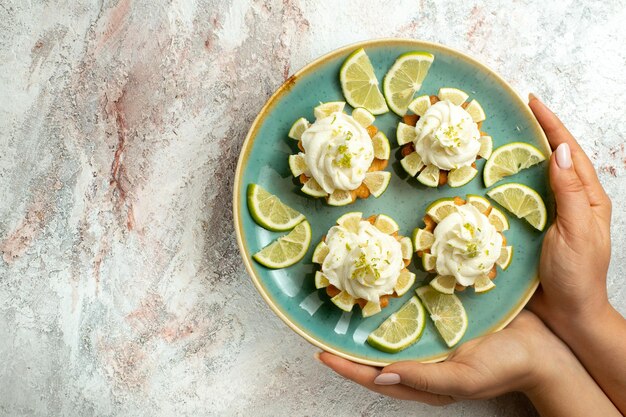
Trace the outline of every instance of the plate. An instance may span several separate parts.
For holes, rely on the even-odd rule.
[[[381,84],[383,76],[400,54],[415,50],[433,52],[435,60],[418,94],[436,94],[441,86],[461,88],[481,103],[488,117],[481,129],[492,136],[495,147],[514,141],[528,142],[549,154],[549,143],[526,103],[500,76],[473,58],[442,45],[414,40],[382,39],[350,45],[332,52],[310,63],[291,77],[271,96],[253,123],[242,147],[236,172],[233,203],[235,231],[244,263],[254,284],[271,309],[292,329],[319,348],[360,363],[381,366],[400,360],[436,361],[444,359],[450,352],[429,320],[421,340],[399,353],[391,354],[378,351],[365,342],[368,335],[413,295],[411,290],[400,299],[391,299],[389,307],[372,317],[363,320],[357,307],[350,313],[344,313],[331,303],[324,290],[316,290],[314,286],[315,265],[310,260],[316,244],[341,215],[350,211],[361,211],[366,216],[383,212],[398,221],[402,235],[409,236],[415,227],[422,226],[421,219],[428,204],[439,198],[470,194],[486,195],[481,174],[463,188],[452,188],[445,186],[435,189],[423,186],[406,175],[399,163],[399,149],[395,140],[395,130],[400,118],[391,112],[376,118],[375,125],[389,137],[393,152],[387,170],[392,171],[391,183],[385,193],[377,199],[371,197],[343,207],[330,207],[321,199],[310,198],[299,192],[300,185],[291,177],[287,156],[297,152],[296,142],[286,137],[292,123],[302,116],[313,122],[313,107],[321,102],[344,100],[338,78],[340,66],[350,53],[360,47],[365,48]],[[495,289],[485,294],[475,294],[471,288],[459,294],[469,316],[469,327],[461,343],[501,329],[517,315],[538,287],[537,269],[543,235],[521,220],[510,218],[511,228],[505,235],[515,249],[513,261],[507,271],[499,271]],[[264,229],[255,224],[247,209],[246,188],[249,183],[257,183],[306,216],[313,230],[312,244],[305,258],[294,266],[280,270],[268,270],[251,259],[252,255],[281,235]],[[547,162],[543,163],[500,182],[521,182],[537,190],[549,206],[548,212],[553,213],[547,178]],[[416,287],[431,278],[417,266],[420,260],[416,255],[410,269],[417,274]],[[485,160],[477,160],[480,174]]]

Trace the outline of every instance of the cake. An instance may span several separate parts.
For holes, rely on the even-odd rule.
[[[448,184],[452,187],[458,187],[466,184],[476,176],[477,172],[475,161],[478,157],[488,158],[492,148],[492,140],[488,135],[480,130],[486,115],[477,100],[467,101],[468,95],[463,91],[453,88],[441,88],[437,96],[422,96],[415,99],[408,108],[415,113],[405,116],[398,126],[397,133],[398,144],[402,145],[401,152],[402,157],[401,164],[410,176],[417,176],[417,180],[426,185],[432,187]]]
[[[293,176],[297,177],[302,186],[301,190],[309,196],[326,199],[328,204],[338,206],[351,204],[358,198],[379,197],[386,189],[391,177],[390,172],[382,171],[387,167],[390,151],[389,142],[384,134],[373,125],[374,116],[363,109],[355,109],[350,116],[344,110],[345,102],[328,102],[316,107],[314,112],[316,119],[311,125],[305,118],[298,119],[291,130],[289,136],[297,141],[300,152],[289,157],[289,165]]]
[[[471,287],[477,292],[485,292],[495,287],[493,281],[497,274],[497,265],[506,270],[512,260],[512,247],[507,245],[503,231],[508,229],[508,221],[502,212],[491,206],[487,199],[479,196],[468,196],[466,200],[456,197],[449,199],[440,199],[430,205],[424,218],[425,227],[414,231],[413,243],[418,255],[422,258],[422,265],[426,271],[437,274],[430,284],[439,291],[449,293]]]
[[[413,251],[410,238],[399,236],[397,224],[390,217],[380,214],[363,219],[361,212],[352,212],[339,218],[336,225],[331,228],[316,248],[313,257],[313,262],[320,264],[320,270],[316,272],[315,279],[316,289],[325,288],[333,303],[345,311],[351,311],[356,303],[361,307],[363,317],[367,317],[379,312],[388,305],[389,297],[398,297],[406,293],[415,282],[415,275],[407,269],[411,259]]]

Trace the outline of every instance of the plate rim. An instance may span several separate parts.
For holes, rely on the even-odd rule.
[[[274,313],[296,333],[315,346],[326,351],[346,359],[370,366],[383,367],[394,362],[378,361],[362,356],[346,352],[341,349],[327,344],[313,337],[291,320],[289,316],[276,305],[252,267],[250,257],[243,239],[242,224],[240,218],[242,210],[238,210],[242,184],[242,172],[250,153],[251,146],[257,136],[257,132],[270,110],[282,96],[289,92],[298,79],[304,74],[313,71],[317,67],[329,60],[359,48],[388,45],[395,46],[427,47],[434,51],[435,56],[437,50],[442,51],[468,62],[495,77],[496,81],[518,101],[531,122],[531,126],[542,143],[544,150],[549,156],[552,152],[545,133],[534,116],[528,104],[511,85],[494,70],[476,59],[456,49],[438,43],[408,38],[376,38],[357,42],[346,45],[331,51],[306,64],[286,80],[267,100],[253,121],[242,145],[238,159],[233,186],[233,219],[237,244],[247,272],[253,282],[256,289]],[[525,292],[519,300],[502,319],[490,327],[479,337],[496,332],[507,326],[519,313],[528,302],[535,292],[539,284],[538,272],[535,274]],[[440,354],[432,355],[418,360],[423,363],[438,362],[446,359],[453,350],[449,350]]]

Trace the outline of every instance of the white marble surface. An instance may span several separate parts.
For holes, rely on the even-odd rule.
[[[315,349],[281,323],[262,302],[242,266],[233,234],[231,200],[234,167],[246,130],[266,99],[290,74],[314,58],[344,44],[375,37],[406,37],[437,41],[471,54],[496,69],[522,93],[533,91],[557,111],[590,154],[614,203],[613,256],[609,279],[611,301],[626,313],[625,242],[626,100],[626,9],[622,0],[550,2],[541,0],[505,1],[348,1],[168,0],[39,1],[3,0],[0,4],[0,262],[0,416],[94,415],[137,416],[205,415],[317,416],[331,413],[337,416],[527,416],[535,412],[520,394],[438,408],[386,399],[338,378],[311,358]]]

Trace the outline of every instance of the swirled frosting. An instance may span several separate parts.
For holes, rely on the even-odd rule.
[[[488,274],[493,267],[500,254],[502,243],[502,237],[484,214],[471,204],[461,206],[457,206],[455,211],[443,219],[434,229],[435,240],[431,248],[431,254],[436,256],[436,270],[438,274],[454,276],[460,285],[471,286],[479,276]]]
[[[348,292],[353,298],[361,298],[378,303],[381,295],[393,293],[400,272],[404,267],[402,256],[401,245],[394,237],[382,232],[367,221],[361,220],[357,232],[352,232],[342,226],[333,226],[329,231],[326,238],[326,243],[330,250],[322,265],[322,271],[332,285],[339,289]]]
[[[414,144],[416,151],[426,165],[434,165],[443,170],[450,170],[470,165],[475,161],[480,148],[480,131],[470,115],[460,106],[454,104],[447,100],[443,100],[432,105],[420,118],[415,126],[415,130],[417,135]]]
[[[363,127],[350,116],[341,112],[335,112],[329,116],[315,121],[310,127],[303,132],[301,139],[304,150],[303,154],[309,173],[320,185],[329,194],[336,190],[354,190],[360,186],[374,158],[374,152],[372,142],[367,130]]]

